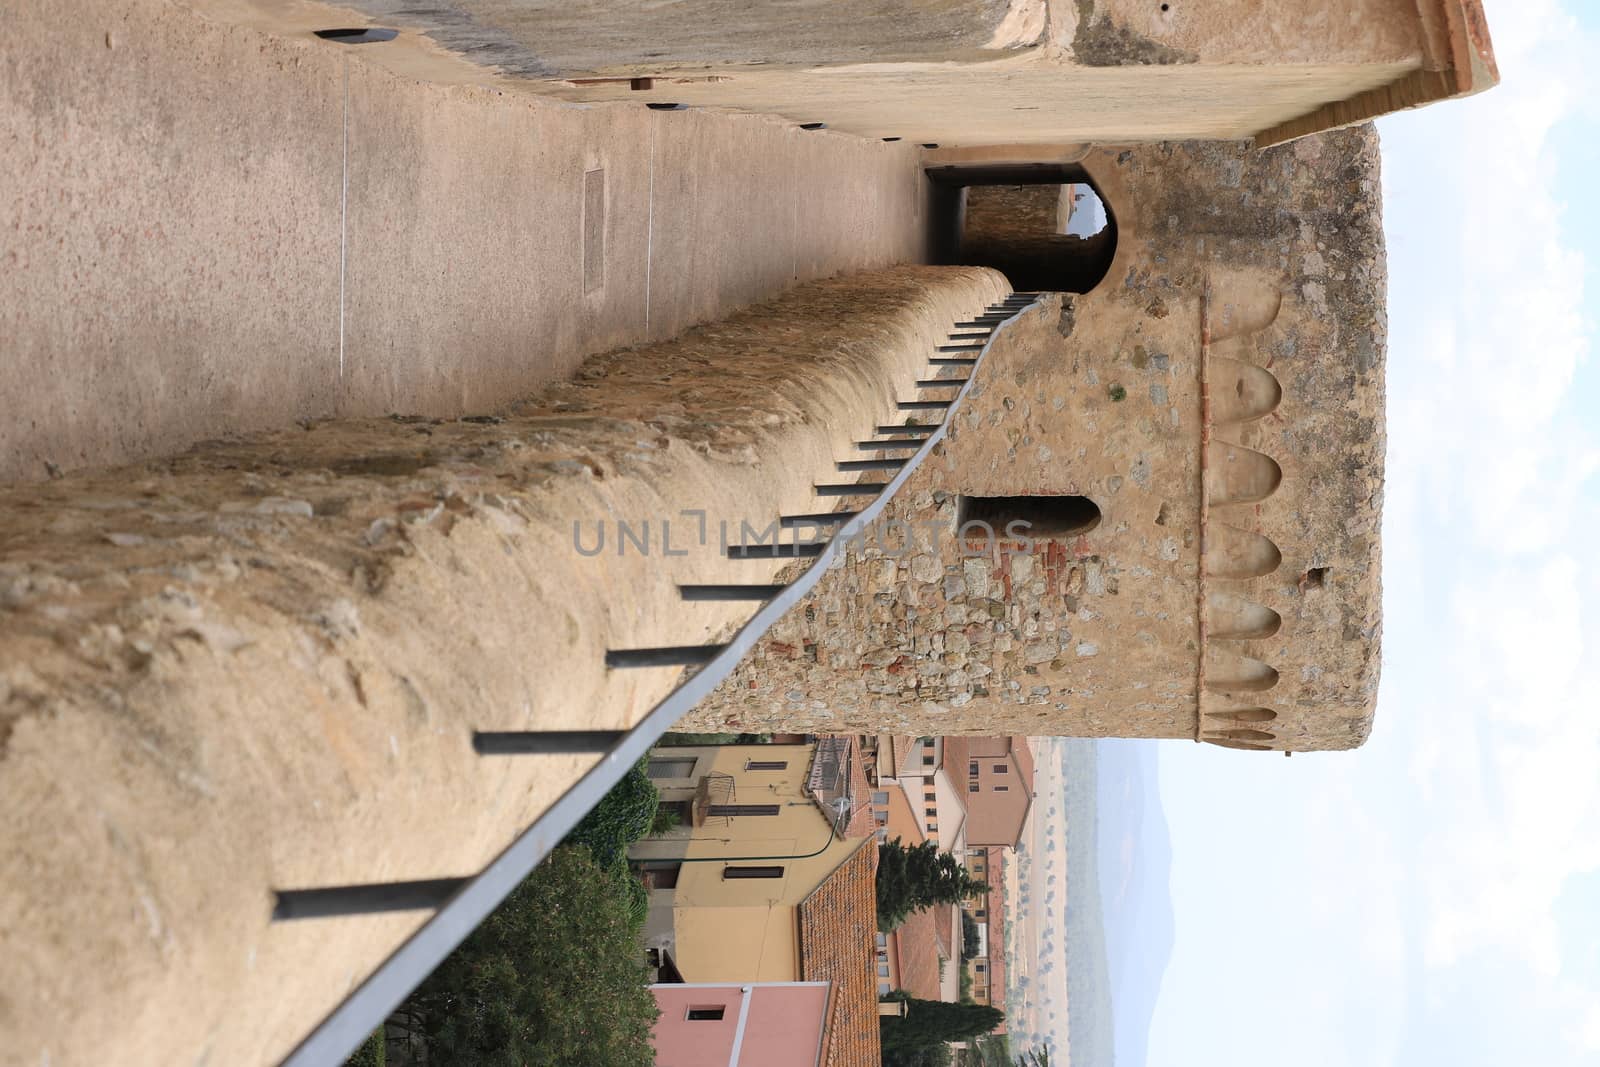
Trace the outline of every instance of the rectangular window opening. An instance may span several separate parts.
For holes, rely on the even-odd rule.
[[[693,1005],[688,1008],[686,1016],[687,1021],[720,1021],[724,1019],[726,1005]]]
[[[685,779],[692,777],[696,761],[692,758],[651,758],[647,764],[647,775],[651,780]]]
[[[776,804],[713,804],[708,806],[708,816],[713,817],[764,816],[777,816],[780,811],[780,806]]]
[[[1035,496],[963,496],[958,504],[958,534],[966,540],[1040,538],[1053,538],[1081,534],[1094,529],[1102,519],[1100,509],[1088,497],[1071,495]]]
[[[726,866],[723,871],[724,880],[751,879],[774,879],[781,878],[784,873],[784,866]]]
[[[749,771],[781,771],[786,770],[788,765],[787,761],[771,761],[747,760],[745,769]]]

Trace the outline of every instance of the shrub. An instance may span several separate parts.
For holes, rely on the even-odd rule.
[[[961,957],[964,961],[975,959],[979,951],[979,933],[976,922],[969,913],[963,910],[961,914],[962,930],[962,946]]]
[[[404,1009],[419,1018],[430,1067],[515,1067],[534,1063],[551,1067],[648,1067],[655,1062],[650,1032],[658,1013],[650,991],[632,910],[636,883],[622,867],[602,868],[583,848],[559,847],[413,994]]]
[[[385,1027],[381,1024],[362,1044],[346,1062],[345,1067],[386,1067]]]
[[[656,817],[659,804],[659,794],[646,772],[647,760],[641,759],[574,829],[564,843],[586,847],[599,865],[609,868],[623,861],[628,846],[648,834]]]

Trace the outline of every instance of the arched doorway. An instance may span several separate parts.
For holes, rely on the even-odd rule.
[[[1109,205],[1080,164],[990,164],[935,166],[926,171],[935,189],[934,262],[986,266],[1002,271],[1018,290],[1086,293],[1105,277],[1116,251],[1116,221]]]

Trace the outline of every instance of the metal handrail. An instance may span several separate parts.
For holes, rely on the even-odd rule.
[[[759,609],[716,655],[614,742],[596,763],[479,874],[461,883],[427,920],[281,1061],[284,1067],[335,1067],[343,1062],[404,1000],[537,866],[675,723],[721,683],[767,631],[809,592],[850,541],[862,535],[924,460],[947,435],[951,416],[972,389],[972,381],[1000,331],[1032,303],[1007,306],[1004,314],[985,323],[994,327],[969,375],[943,412],[940,423],[873,499],[838,529],[807,570]]]

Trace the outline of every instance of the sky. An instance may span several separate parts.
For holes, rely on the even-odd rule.
[[[1151,1067],[1585,1065],[1600,1064],[1600,570],[1600,377],[1592,352],[1600,298],[1600,4],[1591,0],[1485,0],[1503,83],[1489,93],[1381,120],[1390,283],[1383,675],[1373,736],[1362,750],[1282,759],[1175,744],[1160,749],[1160,790],[1172,832],[1176,942],[1157,1002],[1147,1061]]]

